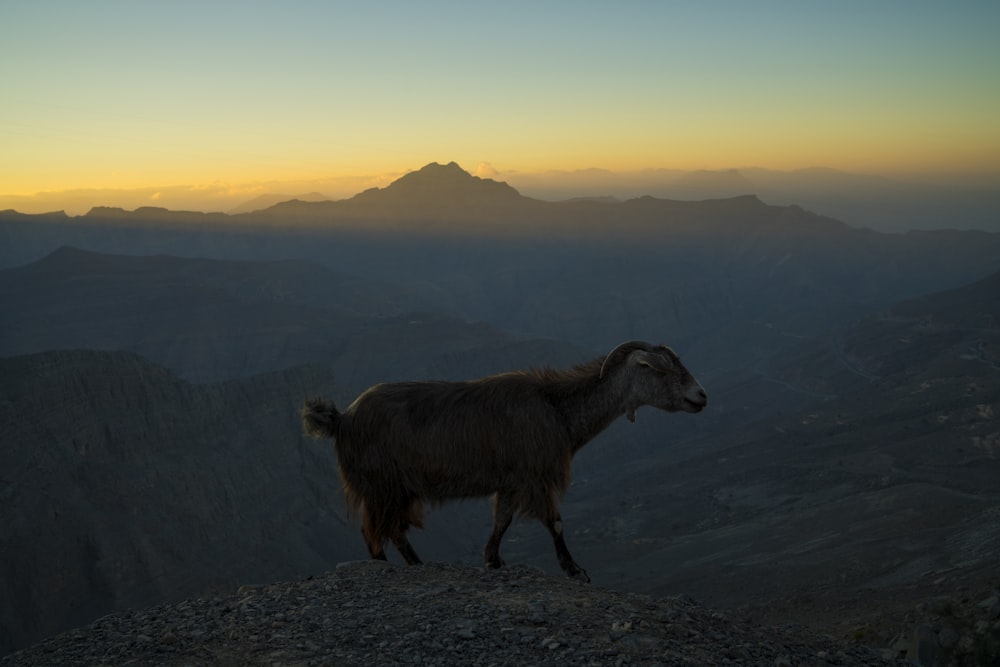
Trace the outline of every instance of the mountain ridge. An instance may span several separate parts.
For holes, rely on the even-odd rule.
[[[422,234],[490,234],[513,238],[570,235],[604,239],[612,233],[613,223],[639,225],[648,233],[657,229],[649,224],[649,215],[668,220],[681,216],[703,220],[710,210],[728,209],[727,215],[746,215],[748,228],[751,220],[760,220],[763,205],[772,219],[799,217],[796,225],[788,228],[839,225],[846,231],[859,229],[836,219],[810,212],[800,206],[765,204],[759,195],[738,194],[688,201],[643,195],[615,202],[590,198],[562,201],[544,201],[525,196],[506,182],[472,176],[453,161],[445,165],[433,162],[403,176],[383,188],[370,188],[347,199],[306,202],[300,200],[284,201],[262,210],[234,214],[179,211],[145,205],[132,211],[111,207],[93,207],[87,214],[69,220],[85,220],[90,224],[119,226],[124,222],[142,227],[164,225],[179,231],[190,225],[204,231],[246,228],[265,230],[280,222],[284,228],[317,231],[389,231]],[[735,170],[722,178],[731,178],[740,173]],[[49,217],[48,222],[56,224],[57,220]],[[647,216],[642,221],[636,215]]]
[[[134,256],[100,253],[64,246],[32,264],[0,271],[0,298],[9,309],[8,326],[0,330],[0,354],[17,355],[47,350],[86,347],[107,350],[131,350],[166,366],[190,381],[220,381],[307,363],[326,363],[338,366],[342,382],[359,390],[392,374],[452,376],[482,372],[490,365],[476,359],[476,349],[506,350],[511,364],[531,353],[545,359],[563,361],[573,348],[536,337],[514,336],[497,327],[456,317],[411,289],[377,278],[360,278],[308,260],[223,260],[179,257],[171,255]],[[390,343],[401,336],[410,340],[405,351]]]
[[[695,201],[671,200],[645,195],[620,202],[597,201],[590,199],[561,202],[549,202],[527,197],[505,182],[471,175],[454,162],[444,165],[432,162],[399,178],[383,188],[371,188],[346,199],[311,201],[296,199],[280,202],[261,210],[232,214],[174,210],[146,205],[131,211],[114,207],[94,207],[83,217],[92,220],[133,218],[138,221],[184,223],[249,223],[278,219],[287,223],[323,219],[392,222],[451,223],[448,229],[458,231],[454,223],[465,222],[473,225],[472,231],[484,231],[481,226],[488,223],[492,229],[505,228],[510,231],[524,232],[547,219],[557,219],[567,214],[584,217],[580,224],[591,227],[598,222],[602,209],[593,209],[592,204],[625,205],[637,201],[670,209],[692,210],[702,203],[708,206],[734,208],[767,206],[756,195],[746,194]],[[556,223],[556,230],[565,230],[568,221],[564,220]],[[522,225],[519,216],[527,218]]]
[[[893,176],[848,172],[821,166],[783,171],[749,166],[732,168],[696,170],[648,169],[632,172],[615,172],[604,169],[553,170],[539,173],[504,171],[502,179],[522,195],[548,202],[609,196],[622,200],[645,196],[686,201],[728,197],[753,192],[774,205],[795,205],[821,212],[855,226],[896,233],[917,229],[961,228],[1000,232],[1000,193],[995,178],[937,181],[928,176]],[[20,210],[18,202],[26,204],[25,212],[34,214],[72,207],[74,217],[100,205],[131,209],[153,202],[173,210],[244,212],[259,207],[260,202],[234,200],[235,195],[213,189],[205,191],[187,186],[118,191],[89,190],[72,193],[71,200],[59,201],[60,193],[40,193],[34,196],[0,197],[3,209]],[[335,197],[322,197],[331,200],[348,199],[362,193],[363,183],[354,179],[351,191],[335,181],[276,185],[280,192],[290,187],[299,193],[314,188],[338,192]],[[315,199],[311,196],[269,195],[259,195],[267,205],[295,199]]]
[[[269,208],[279,203],[296,200],[299,201],[330,201],[332,198],[318,192],[310,192],[297,195],[269,194],[262,194],[237,206],[230,208],[225,211],[227,215],[235,215],[243,213],[251,213]]]

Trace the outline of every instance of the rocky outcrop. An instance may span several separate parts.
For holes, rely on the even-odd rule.
[[[889,643],[889,647],[884,653],[887,657],[904,658],[923,667],[946,667],[954,665],[1000,665],[1000,590],[995,589],[974,594],[940,596],[920,604],[905,616],[901,631]]]
[[[0,660],[2,666],[88,664],[278,665],[703,665],[860,665],[891,665],[876,650],[838,645],[832,638],[813,635],[798,627],[765,628],[740,622],[682,597],[658,599],[604,589],[521,566],[491,571],[476,567],[434,564],[405,568],[372,561],[345,563],[323,576],[288,583],[245,587],[230,595],[188,600],[175,604],[111,615]]]

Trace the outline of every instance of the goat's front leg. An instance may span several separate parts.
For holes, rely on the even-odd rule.
[[[393,543],[408,565],[418,565],[423,563],[407,539],[405,532],[401,532],[400,534],[392,538]]]
[[[499,556],[499,546],[505,532],[511,524],[514,512],[513,502],[510,497],[498,492],[493,499],[493,506],[494,526],[489,540],[484,550],[484,557],[487,568],[493,569],[503,567],[505,563]]]
[[[563,534],[563,524],[560,515],[557,513],[554,517],[546,520],[544,522],[552,537],[560,566],[569,577],[581,580],[585,582],[590,582],[590,579],[585,570],[575,563],[566,545]]]

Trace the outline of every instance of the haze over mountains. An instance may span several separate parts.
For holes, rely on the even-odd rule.
[[[977,229],[1000,232],[1000,184],[993,178],[971,175],[965,178],[919,175],[891,177],[847,172],[821,167],[786,171],[749,167],[692,171],[657,169],[634,172],[617,172],[605,169],[538,172],[506,172],[498,177],[528,197],[553,202],[583,198],[621,201],[647,196],[688,201],[727,198],[753,194],[773,205],[795,205],[839,219],[853,226],[900,233],[916,229]],[[66,210],[73,215],[83,214],[95,207],[110,206],[131,209],[154,206],[178,210],[217,211],[238,214],[262,210],[287,200],[316,201],[348,199],[365,189],[371,181],[389,183],[384,177],[264,185],[193,187],[166,187],[119,191],[83,190],[72,193],[39,193],[33,196],[0,197],[0,208],[32,213]],[[278,194],[289,190],[303,194]]]
[[[751,168],[693,171],[653,170],[625,175],[603,170],[588,170],[512,176],[509,181],[526,195],[551,200],[610,195],[622,200],[646,195],[685,200],[725,198],[751,193],[772,204],[796,205],[834,217],[856,226],[888,232],[952,228],[1000,231],[1000,190],[997,183],[983,178],[961,181],[930,176],[896,177],[869,175],[819,167],[785,171]]]
[[[294,200],[305,201],[326,201],[332,198],[317,192],[308,193],[292,196],[277,194],[264,194],[243,203],[225,212],[231,215],[243,213],[248,213],[268,208],[282,202]]]
[[[283,202],[261,211],[236,215],[100,208],[80,217],[0,213],[0,280],[4,466],[0,477],[5,533],[0,556],[8,587],[1,649],[12,649],[114,609],[202,593],[208,589],[305,575],[364,554],[356,525],[345,523],[334,459],[328,444],[303,441],[295,412],[303,397],[323,393],[344,404],[372,382],[408,379],[467,378],[528,365],[568,365],[599,356],[624,339],[670,343],[708,389],[711,408],[697,417],[640,411],[638,424],[619,423],[579,454],[563,511],[572,551],[598,583],[625,589],[694,595],[710,605],[760,605],[826,621],[827,604],[849,604],[849,620],[993,580],[1000,549],[999,435],[994,417],[1000,410],[1000,234],[954,230],[885,235],[794,206],[773,206],[754,196],[686,202],[652,198],[548,202],[524,196],[508,184],[473,177],[454,164],[432,165],[345,201]],[[412,537],[419,553],[478,563],[490,519],[486,502],[433,512],[426,530]],[[544,531],[526,523],[512,528],[504,558],[556,570]]]

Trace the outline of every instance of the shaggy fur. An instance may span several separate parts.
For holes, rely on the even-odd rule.
[[[635,341],[623,344],[604,357],[568,370],[545,369],[511,372],[467,382],[408,382],[376,385],[365,391],[341,414],[332,402],[316,399],[307,401],[301,413],[305,429],[311,436],[334,438],[348,509],[361,512],[363,534],[371,558],[385,558],[384,543],[390,539],[409,564],[421,562],[405,537],[409,526],[422,526],[423,503],[493,495],[495,528],[484,553],[488,567],[501,567],[499,543],[514,514],[536,518],[546,525],[552,535],[561,566],[571,576],[587,579],[586,573],[574,562],[565,545],[558,504],[570,481],[570,462],[576,451],[624,413],[632,419],[639,405],[653,405],[664,410],[698,412],[706,405],[706,394],[669,348]]]

